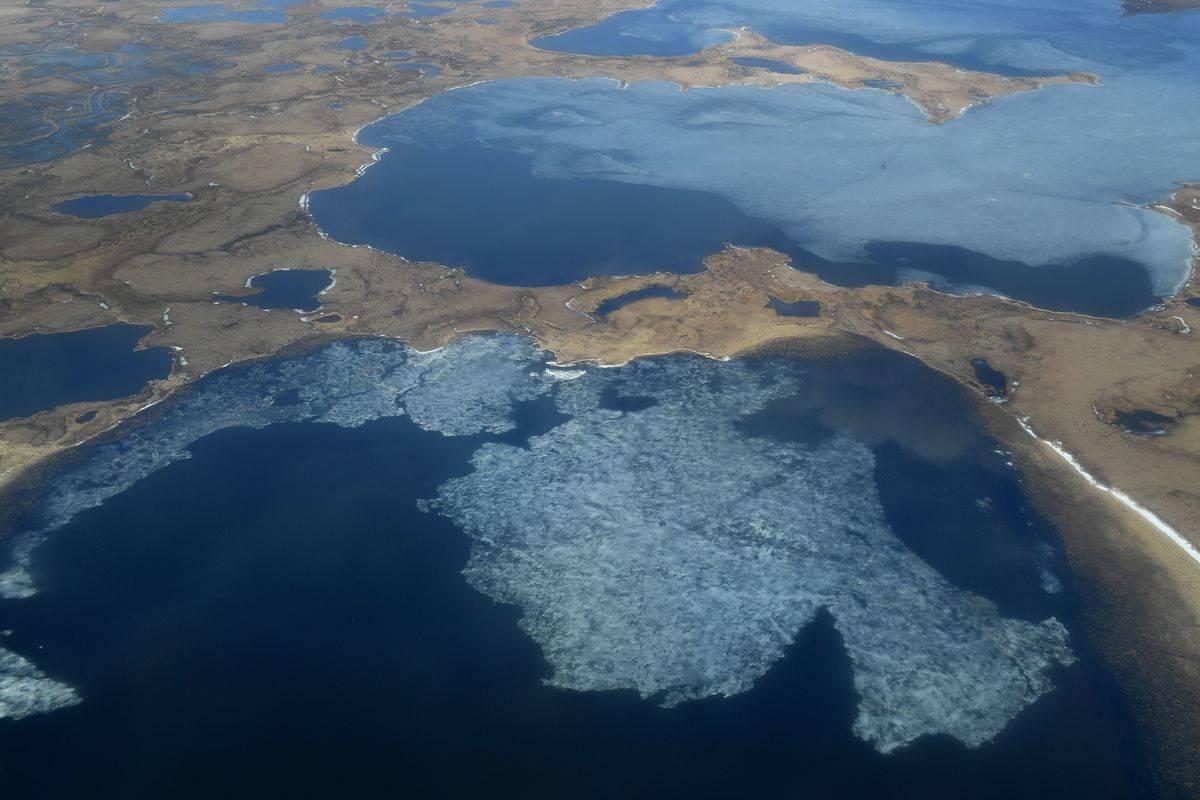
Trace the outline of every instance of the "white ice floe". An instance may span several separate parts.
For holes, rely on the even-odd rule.
[[[548,369],[542,371],[545,376],[558,381],[566,381],[575,380],[580,378],[587,374],[586,370],[572,369]]]
[[[474,541],[465,574],[472,585],[495,599],[522,608],[521,626],[538,642],[554,669],[551,684],[580,691],[632,688],[669,706],[693,698],[730,695],[749,690],[821,607],[831,610],[852,660],[860,705],[854,731],[886,753],[926,733],[947,733],[972,746],[991,739],[1020,710],[1051,688],[1050,668],[1073,661],[1065,629],[1053,618],[1038,624],[1001,617],[991,603],[953,586],[903,546],[887,526],[876,490],[870,449],[842,434],[816,448],[746,436],[736,425],[739,416],[797,388],[793,379],[765,378],[738,362],[717,367],[691,358],[634,363],[619,371],[598,371],[558,388],[555,402],[571,419],[522,447],[486,443],[474,457],[474,472],[448,482],[432,504],[464,528]],[[609,411],[601,405],[601,393],[615,382],[658,403],[635,413]]]
[[[31,715],[47,712],[77,704],[81,700],[71,687],[47,677],[34,665],[24,658],[4,648],[0,648],[0,718],[20,719]]]
[[[27,569],[36,549],[46,533],[67,523],[79,512],[96,506],[170,463],[189,457],[188,445],[209,433],[232,426],[261,427],[279,422],[309,420],[354,427],[377,418],[409,414],[419,427],[449,435],[469,435],[484,432],[501,433],[512,429],[511,404],[543,394],[555,381],[540,377],[530,381],[526,374],[533,363],[541,367],[543,356],[527,338],[510,335],[465,338],[426,354],[385,341],[337,343],[298,358],[257,364],[212,375],[203,386],[187,394],[160,418],[129,431],[118,441],[95,448],[76,468],[60,475],[47,492],[35,526],[13,537],[8,567],[0,567],[0,597],[29,597],[37,591]],[[298,403],[277,405],[273,398],[292,389],[298,393]]]

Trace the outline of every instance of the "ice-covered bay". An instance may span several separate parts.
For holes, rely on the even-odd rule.
[[[673,84],[646,82],[623,87],[614,81],[522,78],[477,85],[434,98],[368,129],[363,141],[379,146],[400,143],[437,147],[470,142],[513,151],[532,159],[536,174],[548,177],[588,178],[707,192],[725,197],[746,214],[773,224],[799,245],[832,261],[868,260],[870,242],[911,242],[955,246],[1026,264],[1072,263],[1093,254],[1139,261],[1148,270],[1153,290],[1160,296],[1172,294],[1189,273],[1193,247],[1189,231],[1169,216],[1140,206],[1165,198],[1180,181],[1200,177],[1200,140],[1191,133],[1200,125],[1200,107],[1192,101],[1200,89],[1190,77],[1168,80],[1156,71],[1132,71],[1109,78],[1101,86],[1064,85],[1002,99],[948,124],[932,127],[905,98],[882,91],[848,91],[826,85],[681,89]],[[1172,74],[1200,73],[1200,60],[1189,54]],[[505,225],[500,219],[468,221],[470,225]]]
[[[916,106],[899,95],[879,90],[843,90],[827,85],[680,89],[670,84],[523,77],[476,85],[436,97],[366,128],[360,138],[368,146],[415,145],[430,148],[486,146],[527,156],[538,176],[594,179],[713,194],[736,205],[735,210],[783,232],[794,245],[836,262],[879,261],[871,244],[906,243],[953,247],[1028,266],[1085,264],[1069,283],[1116,281],[1088,257],[1124,259],[1144,268],[1149,282],[1129,314],[1179,290],[1194,257],[1191,233],[1169,215],[1142,207],[1165,199],[1180,183],[1200,179],[1200,16],[1192,14],[1121,16],[1116,0],[1030,4],[1006,0],[946,3],[879,0],[833,5],[812,0],[663,0],[649,9],[620,13],[594,26],[538,41],[539,45],[573,52],[676,55],[703,49],[745,25],[783,44],[827,43],[886,60],[937,61],[1008,74],[1094,73],[1100,85],[1059,85],[996,100],[944,125],[930,126]],[[330,191],[338,199],[312,205],[315,218],[344,241],[365,242],[409,256],[413,243],[393,233],[413,212],[366,221],[367,210],[412,191],[442,193],[444,185],[424,186],[408,164],[388,177]],[[1011,281],[972,282],[932,263],[940,256],[928,250],[885,280],[948,278],[940,285],[962,291],[991,289],[1037,303],[1049,296]],[[536,228],[526,203],[514,202],[454,221],[467,237],[501,248],[506,230]],[[623,231],[620,215],[580,212],[526,238],[594,236],[593,225]],[[640,230],[628,234],[629,264],[595,264],[594,272],[649,270],[636,256],[664,259],[641,240],[656,234]],[[469,267],[452,241],[418,249],[417,256]],[[550,259],[525,270],[544,284],[578,280]],[[452,180],[466,197],[495,190],[484,179],[460,176]],[[1048,306],[1108,314],[1116,302],[1071,305],[1059,296]],[[520,191],[542,192],[541,206],[558,207],[565,189],[531,186]],[[665,212],[657,233],[664,241],[687,224]],[[336,218],[347,202],[358,202],[357,224]],[[1129,295],[1132,283],[1112,283],[1110,294]],[[626,200],[630,215],[644,217],[647,211]]]

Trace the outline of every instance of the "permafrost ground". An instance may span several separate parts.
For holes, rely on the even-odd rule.
[[[542,647],[557,686],[585,690],[627,688],[665,704],[748,691],[821,607],[830,609],[852,660],[859,707],[854,731],[886,753],[926,733],[947,733],[972,746],[991,739],[1019,711],[1051,688],[1050,670],[1073,661],[1065,629],[1053,619],[1035,623],[1001,617],[989,601],[956,588],[904,547],[886,525],[874,482],[872,451],[844,433],[806,443],[752,435],[739,426],[740,418],[798,390],[805,378],[794,363],[711,362],[695,357],[654,358],[611,370],[555,371],[526,338],[501,335],[466,339],[429,354],[388,342],[339,343],[300,357],[248,366],[213,376],[158,417],[93,450],[60,475],[15,547],[13,565],[0,582],[4,595],[14,599],[36,591],[28,569],[38,541],[70,519],[188,454],[189,444],[221,428],[306,420],[354,427],[377,418],[407,414],[422,428],[451,436],[511,431],[514,403],[549,396],[566,420],[520,447],[488,441],[475,453],[473,473],[446,483],[431,505],[460,524],[473,541],[465,574],[473,587],[522,609],[521,627]],[[77,702],[70,689],[46,680],[27,661],[0,661],[0,709],[13,716]]]

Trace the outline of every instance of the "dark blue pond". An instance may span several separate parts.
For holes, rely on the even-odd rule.
[[[785,797],[1130,799],[1149,796],[1127,712],[1111,682],[1079,643],[1081,662],[1060,672],[1055,690],[1024,711],[996,740],[973,751],[942,736],[927,737],[887,757],[850,733],[856,706],[849,659],[828,612],[820,614],[748,693],[662,708],[627,691],[569,692],[544,685],[549,669],[539,649],[518,627],[519,611],[470,589],[460,573],[468,554],[468,539],[445,518],[419,513],[415,502],[470,468],[469,457],[489,436],[442,437],[398,416],[352,428],[300,423],[225,429],[190,446],[191,454],[83,515],[42,547],[36,565],[41,593],[25,601],[0,601],[0,627],[13,629],[4,646],[35,654],[42,670],[79,688],[82,704],[0,727],[0,789],[6,797],[71,798],[171,798],[391,796],[398,787],[412,797],[673,798]],[[811,441],[833,434],[829,424],[877,425],[876,474],[890,522],[922,558],[1016,614],[1054,612],[1071,621],[1071,602],[1038,592],[1030,552],[1045,530],[1023,506],[1018,482],[979,436],[963,426],[964,404],[935,375],[885,355],[815,370],[810,394],[774,405],[746,423],[754,435]],[[531,402],[516,415],[521,426],[503,438],[514,445],[562,423],[549,409]],[[908,448],[908,433],[968,442],[957,457],[937,464]],[[995,501],[986,514],[976,501],[982,492]]]
[[[96,218],[140,210],[156,202],[186,202],[192,199],[191,194],[181,193],[179,194],[151,195],[115,195],[107,194],[86,196],[56,203],[51,207],[54,211],[82,218]]]
[[[338,49],[352,51],[360,51],[366,48],[367,44],[364,38],[360,36],[353,36],[344,38],[336,43],[334,47]]]
[[[810,253],[769,222],[750,217],[725,198],[711,193],[584,178],[544,178],[533,175],[529,159],[518,153],[477,145],[425,148],[390,138],[386,120],[364,129],[359,138],[364,145],[391,149],[358,179],[342,187],[311,193],[308,209],[322,229],[341,243],[365,244],[415,260],[427,260],[463,268],[476,277],[512,285],[555,285],[603,274],[647,274],[662,270],[683,273],[701,270],[703,258],[730,244],[771,247],[789,255],[796,267],[817,273],[825,280],[844,286],[897,283],[906,270],[917,268],[954,285],[981,286],[1040,307],[1109,316],[1132,316],[1157,302],[1145,269],[1133,260],[1096,255],[1063,265],[1032,265],[997,259],[957,247],[901,242],[873,242],[866,247],[869,263],[831,262]]]
[[[295,62],[286,62],[284,63],[270,65],[263,68],[263,73],[274,74],[278,74],[291,72],[295,70],[299,67],[299,64]]]
[[[107,400],[134,394],[142,389],[149,381],[166,377],[171,371],[172,353],[164,346],[134,351],[137,342],[151,330],[150,326],[115,324],[70,333],[32,334],[16,339],[0,339],[0,420],[27,416],[68,403]]]
[[[820,315],[820,302],[812,300],[803,300],[787,303],[771,296],[768,302],[768,307],[774,310],[776,314],[783,316],[804,317],[815,317]]]
[[[1007,392],[1008,386],[1007,377],[1000,371],[991,366],[985,359],[977,357],[970,360],[976,378],[986,386],[993,397],[1004,397]]]
[[[736,64],[747,67],[761,68],[782,74],[791,74],[795,75],[804,74],[805,70],[787,62],[779,60],[757,57],[733,57],[731,60]]]
[[[598,306],[595,312],[596,316],[604,316],[637,301],[649,298],[679,299],[688,296],[668,286],[655,285],[632,291],[604,301]]]
[[[1114,422],[1127,433],[1145,436],[1155,436],[1165,434],[1172,425],[1178,422],[1178,418],[1158,413],[1149,409],[1134,409],[1129,411],[1119,410],[1114,413]]]
[[[332,284],[332,271],[324,269],[281,269],[252,277],[248,287],[260,290],[253,294],[241,295],[214,295],[213,302],[237,302],[263,309],[292,309],[305,312],[317,310],[321,305],[317,295]]]
[[[1196,307],[1200,307],[1200,297],[1195,297],[1186,299],[1186,303],[1192,306]]]

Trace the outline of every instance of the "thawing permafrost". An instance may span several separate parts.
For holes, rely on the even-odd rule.
[[[262,427],[275,423],[307,420],[353,427],[375,419],[408,413],[419,427],[452,436],[511,430],[511,403],[540,395],[554,380],[530,376],[531,367],[540,373],[544,358],[526,338],[511,335],[465,338],[436,351],[423,353],[386,341],[338,343],[297,358],[253,365],[214,375],[155,420],[129,431],[119,441],[93,449],[78,466],[60,475],[42,503],[33,526],[14,538],[8,569],[0,573],[0,597],[31,597],[37,590],[28,569],[33,553],[47,533],[67,523],[77,514],[121,492],[157,470],[188,456],[188,446],[204,436],[228,427]]]
[[[1073,661],[1064,627],[1053,618],[1038,624],[1003,618],[988,601],[954,587],[902,545],[887,527],[874,483],[872,451],[843,434],[815,447],[748,436],[737,428],[738,417],[797,389],[796,379],[735,362],[720,366],[691,357],[635,362],[619,371],[594,371],[556,388],[556,404],[572,419],[531,440],[527,449],[491,443],[477,451],[474,473],[448,482],[431,504],[463,527],[474,541],[465,574],[472,585],[495,599],[522,607],[521,626],[539,643],[554,669],[551,684],[580,691],[631,688],[668,706],[693,698],[735,694],[750,689],[822,606],[831,610],[852,662],[859,706],[854,732],[886,753],[928,733],[947,733],[972,746],[987,741],[1024,707],[1052,688],[1050,669]],[[614,379],[659,403],[634,413],[602,409],[600,395]]]
[[[0,719],[9,718],[18,719],[35,714],[47,712],[77,704],[80,698],[71,687],[46,677],[39,669],[26,659],[4,648],[0,648]]]

